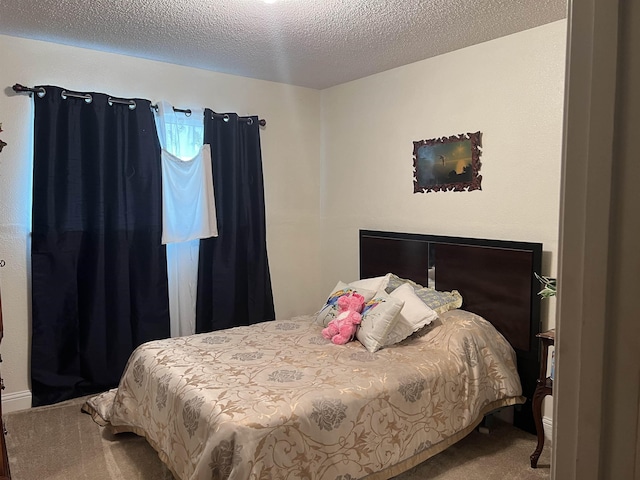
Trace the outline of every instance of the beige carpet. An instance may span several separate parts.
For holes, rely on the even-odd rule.
[[[12,480],[173,480],[172,476],[143,438],[131,434],[111,435],[108,430],[95,424],[90,416],[79,411],[83,399],[77,399],[55,405],[6,414],[4,418],[7,431],[6,437]],[[550,449],[546,445],[540,460],[538,469],[530,469],[529,457],[537,442],[534,436],[500,422],[495,422],[489,435],[475,431],[460,442],[409,471],[395,478],[395,480],[483,480],[548,479],[550,475]]]

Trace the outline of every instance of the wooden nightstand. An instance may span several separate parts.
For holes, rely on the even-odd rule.
[[[532,407],[538,442],[535,451],[531,454],[530,459],[532,468],[537,468],[537,463],[543,449],[545,439],[542,418],[542,403],[544,398],[548,395],[552,395],[553,387],[553,378],[546,376],[549,353],[549,347],[554,345],[555,337],[555,329],[535,335],[540,339],[541,345],[542,356],[539,375],[536,388],[533,396]]]

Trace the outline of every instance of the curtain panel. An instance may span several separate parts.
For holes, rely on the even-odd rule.
[[[171,332],[172,337],[189,335],[195,333],[196,304],[199,248],[199,237],[193,236],[193,231],[209,231],[210,226],[215,228],[213,233],[217,234],[217,227],[215,221],[215,209],[209,145],[203,145],[204,126],[203,122],[204,114],[203,109],[192,109],[189,114],[185,112],[175,112],[172,106],[166,101],[158,101],[155,117],[157,132],[162,150],[161,155],[163,182],[163,241],[166,245]]]
[[[34,407],[116,387],[131,351],[145,341],[169,337],[169,314],[165,247],[161,244],[162,220],[160,149],[149,100],[135,99],[136,107],[110,102],[109,96],[90,92],[91,100],[65,96],[62,88],[45,85],[46,94],[41,97],[35,94],[32,250],[32,331],[31,376]]]
[[[236,114],[218,115],[206,108],[204,123],[204,144],[211,144],[211,150],[217,215],[218,237],[200,240],[200,245],[196,315],[196,332],[198,333],[251,324],[274,319],[275,315],[267,252],[263,176],[259,126],[257,117],[248,117],[252,120],[240,119]]]

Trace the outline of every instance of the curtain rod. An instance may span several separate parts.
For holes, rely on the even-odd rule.
[[[15,83],[12,88],[14,92],[21,93],[34,93],[42,97],[46,94],[46,90],[42,87],[32,88]],[[69,97],[80,98],[90,103],[92,99],[91,94],[85,94],[64,90],[62,93],[64,98]],[[109,96],[107,100],[111,103],[115,103],[129,105],[130,108],[135,108],[135,101],[129,99],[125,99]],[[229,121],[229,115],[212,112],[212,118],[221,118],[225,121]],[[191,109],[182,109],[173,107],[173,111],[183,113],[188,116],[192,113]],[[238,116],[239,120],[251,124],[254,120],[250,117],[246,117]],[[263,127],[266,126],[266,119],[259,119],[258,124]],[[157,110],[158,106],[152,103],[151,108]]]
[[[212,111],[212,118],[222,118],[225,122],[229,120],[229,115],[225,113],[226,114],[220,114]],[[178,112],[183,113],[187,116],[191,116],[192,110],[190,109],[181,109],[176,107],[172,107],[174,112]],[[238,116],[239,120],[251,124],[254,120],[250,117],[246,117]],[[260,126],[266,126],[266,120],[262,119],[259,119],[258,122]],[[159,107],[155,104],[151,104],[151,108],[157,111]]]

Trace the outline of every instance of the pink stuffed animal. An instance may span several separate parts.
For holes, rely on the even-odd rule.
[[[339,313],[338,316],[331,320],[325,329],[321,330],[324,338],[329,339],[335,344],[344,344],[350,341],[354,337],[357,327],[361,322],[361,314],[364,304],[364,297],[357,293],[352,293],[354,294],[341,296],[338,300]]]

